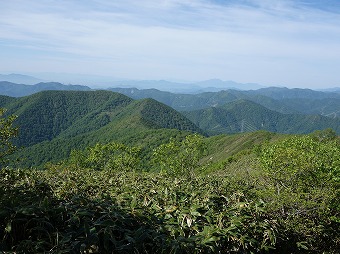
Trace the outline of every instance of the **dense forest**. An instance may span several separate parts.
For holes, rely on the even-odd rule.
[[[270,110],[254,102],[246,100],[237,100],[218,107],[210,107],[210,108],[186,112],[182,112],[185,116],[199,127],[211,135],[226,133],[234,133],[255,131],[262,130],[272,131],[271,132],[296,134],[309,133],[319,129],[324,129],[331,128],[338,133],[340,133],[340,118],[336,117],[332,118],[320,115],[298,114],[285,114]]]
[[[1,109],[0,126],[0,252],[11,253],[336,253],[340,248],[339,218],[340,204],[340,141],[337,126],[317,125],[337,121],[336,117],[312,116],[276,112],[247,99],[231,101],[222,105],[182,114],[170,107],[153,99],[134,100],[127,96],[109,91],[45,91],[24,97],[16,98],[4,96],[0,97]],[[203,123],[228,128],[228,134],[210,135]],[[285,125],[290,128],[304,128],[305,132],[294,129],[290,133],[282,131]],[[201,117],[202,121],[192,122],[183,115]],[[270,126],[270,132],[265,128],[245,129],[249,126]],[[295,127],[294,118],[299,119],[301,127]],[[241,125],[224,124],[241,121]]]

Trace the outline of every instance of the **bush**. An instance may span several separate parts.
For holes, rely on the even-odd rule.
[[[309,136],[297,136],[265,146],[260,155],[260,159],[264,173],[263,189],[258,192],[259,196],[269,203],[273,214],[277,217],[282,227],[283,234],[281,240],[285,242],[289,239],[289,241],[297,243],[296,247],[308,249],[315,251],[327,248],[335,248],[339,247],[340,239],[335,228],[339,227],[339,202],[340,198],[339,194],[340,158],[340,146],[337,140],[333,139],[326,140],[326,139],[319,140]]]

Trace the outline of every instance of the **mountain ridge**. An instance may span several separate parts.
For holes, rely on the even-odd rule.
[[[280,133],[299,134],[303,134],[310,133],[316,130],[322,129],[331,128],[339,134],[340,132],[340,118],[336,118],[334,119],[319,115],[284,114],[274,111],[252,101],[246,100],[237,100],[218,107],[214,107],[193,111],[182,112],[185,116],[198,126],[209,134],[213,135],[225,133],[250,132],[261,130]]]

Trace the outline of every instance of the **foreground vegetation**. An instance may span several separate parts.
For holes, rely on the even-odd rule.
[[[47,164],[44,170],[26,170],[3,167],[0,172],[0,251],[7,251],[31,253],[157,253],[294,253],[298,252],[335,253],[340,248],[339,223],[340,144],[333,132],[329,130],[303,136],[288,136],[271,142],[250,146],[229,157],[217,161],[202,159],[209,148],[203,137],[191,135],[182,140],[173,139],[153,150],[151,157],[145,160],[142,149],[117,143],[99,144],[80,151],[73,150],[69,159],[57,164]]]

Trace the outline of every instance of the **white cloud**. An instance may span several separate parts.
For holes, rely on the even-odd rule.
[[[84,1],[30,1],[29,6],[26,1],[12,0],[6,2],[0,12],[0,47],[15,54],[17,49],[38,52],[34,61],[38,69],[41,58],[41,68],[56,67],[56,62],[61,65],[58,69],[65,68],[65,73],[86,69],[89,63],[93,63],[92,70],[94,74],[119,75],[128,75],[134,78],[158,78],[167,77],[191,79],[220,78],[245,82],[284,83],[288,80],[292,84],[312,84],[306,72],[319,71],[321,77],[330,82],[340,82],[339,77],[331,73],[317,63],[329,63],[340,66],[340,14],[310,8],[289,0],[275,1],[251,0],[244,4],[218,4],[211,1],[195,0],[165,0],[161,1],[151,0],[139,1],[135,0],[115,1],[102,0]],[[284,71],[302,72],[301,78],[297,75],[290,79]],[[9,58],[7,65],[16,66]],[[49,60],[57,59],[55,63],[47,64]],[[313,80],[315,85],[323,80]],[[3,63],[0,70],[6,67]]]

